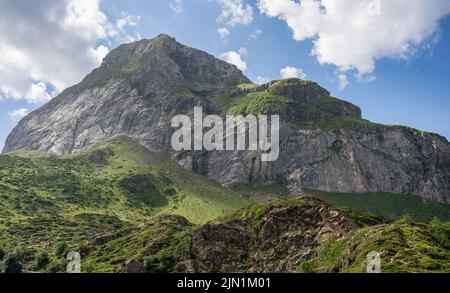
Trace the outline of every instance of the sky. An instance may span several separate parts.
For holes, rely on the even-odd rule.
[[[64,89],[81,81],[84,76],[101,64],[102,58],[119,44],[152,38],[161,33],[169,34],[182,43],[205,51],[235,65],[257,84],[277,79],[293,77],[316,81],[337,97],[352,102],[362,108],[364,118],[380,123],[405,125],[422,130],[438,133],[450,140],[450,0],[207,0],[42,0],[38,1],[18,0],[0,0],[0,150],[8,134],[25,115],[45,104]]]

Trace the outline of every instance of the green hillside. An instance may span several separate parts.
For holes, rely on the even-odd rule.
[[[170,160],[166,154],[154,153],[123,137],[78,154],[65,157],[40,156],[35,153],[18,153],[12,156],[0,156],[0,247],[7,251],[15,249],[29,250],[31,255],[40,250],[53,250],[57,243],[64,242],[74,245],[95,235],[111,233],[124,228],[147,222],[151,216],[169,213],[183,216],[193,223],[200,224],[226,214],[249,204],[248,200],[208,179],[185,169]]]
[[[444,204],[429,200],[425,200],[418,196],[384,193],[347,194],[343,193],[330,193],[318,191],[308,191],[309,195],[326,201],[333,205],[349,207],[381,216],[389,220],[394,220],[399,219],[407,215],[417,221],[429,221],[436,217],[450,222],[450,205]]]

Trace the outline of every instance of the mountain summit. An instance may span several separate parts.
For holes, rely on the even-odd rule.
[[[119,136],[128,136],[152,151],[166,152],[181,165],[227,186],[241,186],[252,182],[288,184],[293,195],[300,195],[302,188],[325,191],[361,193],[366,192],[386,192],[417,195],[442,202],[450,203],[450,145],[445,138],[406,127],[381,125],[362,119],[361,110],[356,106],[331,96],[329,92],[313,82],[296,79],[279,80],[263,85],[255,85],[235,67],[206,53],[183,45],[167,35],[161,35],[153,39],[122,45],[108,54],[101,65],[78,84],[66,90],[47,104],[25,117],[8,137],[3,152],[8,153],[24,149],[35,150],[54,155],[70,154]],[[280,158],[274,162],[261,162],[259,152],[251,151],[219,152],[173,152],[170,143],[172,133],[171,118],[179,114],[190,114],[195,106],[201,106],[209,114],[279,114],[281,118],[280,145]]]

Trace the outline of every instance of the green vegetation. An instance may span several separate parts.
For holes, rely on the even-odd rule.
[[[288,193],[286,185],[280,184],[259,185],[253,184],[231,190],[179,166],[164,153],[153,153],[126,138],[119,138],[74,155],[63,157],[44,156],[23,151],[13,156],[0,156],[0,251],[1,267],[3,271],[36,271],[57,272],[64,271],[67,264],[66,255],[71,250],[79,251],[83,258],[82,269],[87,272],[122,272],[127,270],[126,263],[130,260],[138,260],[142,265],[142,270],[149,272],[175,271],[182,270],[183,259],[189,252],[193,233],[203,224],[220,219],[242,219],[250,216],[250,223],[255,231],[260,231],[265,216],[271,209],[308,202],[307,199],[286,200]],[[449,206],[433,202],[427,202],[418,197],[387,194],[360,194],[354,195],[308,191],[310,195],[326,200],[337,210],[364,228],[347,239],[332,239],[319,249],[313,259],[305,259],[297,268],[302,272],[325,271],[356,271],[364,269],[362,255],[369,249],[375,249],[377,244],[388,247],[402,240],[397,253],[404,254],[406,249],[415,249],[414,253],[425,259],[414,269],[426,271],[448,270],[446,266],[436,260],[436,256],[448,258],[449,216]],[[408,269],[395,262],[389,269],[402,271]],[[378,216],[399,221],[389,224]],[[399,229],[385,230],[379,227],[395,227]],[[372,233],[378,233],[375,240],[371,240]],[[415,221],[431,221],[418,225]]]
[[[341,206],[348,207],[367,212],[383,217],[389,220],[398,220],[407,215],[411,218],[410,221],[429,221],[436,217],[446,221],[450,221],[450,205],[440,203],[433,201],[428,201],[418,196],[410,196],[397,194],[383,193],[352,194],[338,193],[330,193],[318,191],[308,191],[308,194],[326,201],[336,206]]]
[[[385,223],[369,214],[361,213],[354,210],[344,210],[336,209],[359,225],[346,237],[331,236],[298,263],[298,271],[303,273],[322,272],[365,272],[367,265],[367,254],[372,251],[378,251],[382,257],[381,272],[448,272],[450,268],[450,222],[443,222],[439,220],[434,220],[430,223],[412,223],[402,224],[397,222]],[[127,271],[126,263],[132,260],[140,264],[142,272],[150,272],[154,273],[184,271],[191,255],[192,238],[202,226],[196,225],[191,225],[182,218],[174,216],[158,216],[153,218],[143,227],[96,247],[83,261],[83,270],[87,272],[123,272]],[[255,235],[259,235],[262,224],[266,221],[269,212],[300,205],[305,205],[314,209],[315,205],[323,203],[318,199],[303,198],[266,203],[258,203],[212,222],[211,224],[218,224],[245,220],[250,222],[254,230]],[[251,266],[251,259],[241,259],[240,264],[243,270]],[[261,239],[255,238],[251,249],[258,252]],[[222,269],[226,270],[226,264]]]
[[[352,129],[379,129],[389,127],[385,125],[374,123],[367,120],[356,117],[346,116],[341,117],[325,118],[311,124],[304,124],[300,123],[298,124],[300,128],[307,128],[311,126],[317,127],[323,130],[329,130],[333,131],[345,128]]]
[[[256,89],[260,86],[259,85],[252,83],[243,83],[238,85],[238,88],[242,90],[249,90]]]
[[[39,252],[35,257],[35,262],[34,266],[36,270],[40,270],[44,268],[48,265],[49,261],[49,255],[45,252]]]
[[[346,244],[345,240],[341,240],[334,236],[331,237],[321,245],[317,251],[315,260],[307,260],[300,263],[299,268],[300,272],[305,273],[310,273],[315,271],[319,271],[332,272],[335,267],[342,256],[346,248]]]
[[[0,272],[3,273],[21,273],[22,271],[22,266],[15,254],[9,254],[5,255],[2,262],[0,266]]]
[[[51,264],[62,258],[68,251],[76,249],[85,240],[96,235],[104,235],[147,222],[150,217],[163,214],[175,214],[184,216],[193,223],[204,223],[248,205],[249,201],[231,190],[222,187],[211,180],[180,167],[165,154],[151,152],[139,145],[125,138],[120,138],[68,157],[40,157],[35,153],[21,152],[15,156],[0,156],[0,226],[0,247],[10,252],[17,246],[26,247],[25,252],[32,255],[29,261],[24,262],[25,269],[33,269],[34,254],[40,251],[54,251],[49,257]],[[59,243],[66,243],[66,247],[60,248]]]
[[[355,272],[362,273],[367,271],[367,256],[370,252],[375,251],[381,253],[381,272],[448,272],[450,268],[450,222],[447,222],[442,231],[446,233],[444,246],[434,238],[430,231],[430,224],[423,223],[397,224],[388,224],[362,228],[351,234],[348,238],[340,240],[331,238],[319,247],[313,258],[301,262],[298,268],[299,272],[307,273],[316,272]]]
[[[259,202],[274,201],[288,197],[288,190],[286,184],[265,184],[267,185],[259,184],[252,183],[241,187],[234,188],[234,192],[235,191],[247,199],[252,202]]]
[[[233,104],[229,110],[232,114],[239,115],[244,115],[244,116],[252,114],[255,115],[263,115],[280,114],[285,108],[289,106],[292,102],[289,98],[275,95],[272,94],[267,91],[263,91],[261,92],[251,93],[247,94],[243,97]]]
[[[272,87],[268,90],[273,91],[275,91],[280,89],[292,86],[304,86],[312,84],[314,84],[314,82],[306,80],[304,80],[296,78],[290,78],[286,79],[280,80],[273,84]]]
[[[84,259],[82,269],[86,272],[123,272],[127,269],[125,265],[128,260],[136,260],[144,263],[145,268],[147,272],[164,272],[171,271],[175,264],[175,258],[189,249],[190,242],[189,233],[192,227],[190,223],[186,222],[183,218],[175,216],[166,215],[154,217],[147,222],[143,228],[137,229],[126,235],[113,240],[97,247]]]

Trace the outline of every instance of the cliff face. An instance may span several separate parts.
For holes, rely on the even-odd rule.
[[[444,137],[398,126],[392,127],[372,123],[361,118],[361,110],[350,103],[330,97],[330,93],[315,83],[294,79],[277,81],[261,86],[254,85],[234,66],[219,60],[208,54],[182,45],[166,35],[162,35],[154,39],[120,46],[106,57],[101,67],[95,70],[79,84],[65,91],[46,105],[24,118],[8,137],[3,152],[7,153],[23,149],[39,150],[50,154],[67,154],[81,150],[88,146],[122,135],[129,136],[151,150],[169,152],[172,158],[185,167],[207,176],[227,186],[238,186],[253,182],[286,182],[295,175],[297,184],[305,188],[339,192],[388,192],[419,195],[423,197],[450,203],[450,145]],[[170,143],[173,130],[170,126],[171,118],[179,114],[191,114],[194,106],[202,106],[206,114],[279,114],[281,118],[280,145],[280,158],[273,162],[261,162],[260,153],[247,151],[223,152],[173,152]]]

